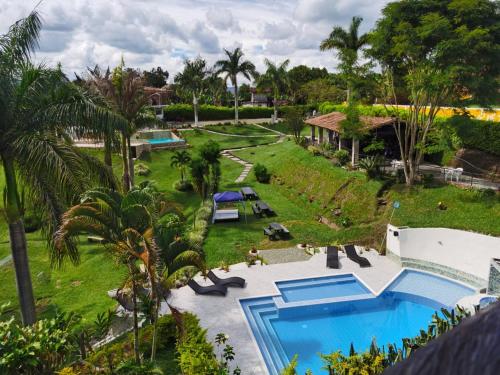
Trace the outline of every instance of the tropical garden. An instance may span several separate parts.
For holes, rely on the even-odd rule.
[[[419,175],[418,167],[424,159],[441,164],[452,163],[458,150],[471,149],[497,162],[500,157],[500,124],[470,118],[465,107],[475,105],[490,107],[498,103],[500,21],[497,4],[486,0],[418,2],[404,0],[388,4],[371,32],[360,35],[361,18],[354,16],[348,29],[337,26],[317,46],[326,53],[335,53],[340,62],[335,73],[319,68],[265,60],[266,71],[259,73],[240,48],[222,51],[223,57],[212,67],[201,57],[187,61],[172,81],[173,95],[161,122],[150,108],[144,86],[165,86],[170,74],[159,67],[146,72],[126,66],[125,60],[114,68],[95,66],[71,80],[60,68],[34,63],[42,22],[37,11],[15,23],[0,39],[0,148],[3,201],[0,240],[0,373],[15,374],[61,373],[172,374],[240,374],[231,344],[222,332],[212,343],[196,317],[168,303],[170,293],[197,273],[245,261],[249,249],[256,247],[266,252],[299,244],[320,245],[353,241],[384,251],[380,242],[391,214],[391,201],[402,203],[391,223],[412,226],[440,226],[500,235],[500,203],[497,191],[456,187]],[[378,163],[380,140],[373,139],[358,166],[345,150],[333,150],[326,144],[308,148],[304,119],[308,114],[344,111],[343,136],[354,140],[368,137],[360,124],[360,115],[392,116],[404,167],[399,175],[386,175]],[[262,226],[272,219],[256,219],[249,210],[247,223],[210,224],[212,193],[251,186],[277,213],[294,237],[286,241],[270,241],[262,236]],[[406,356],[395,349],[384,354],[375,345],[369,353],[322,353],[331,374],[342,374],[346,367],[375,374]],[[187,149],[151,151],[134,160],[132,145],[136,131],[145,128],[172,128],[191,146]],[[224,149],[255,166],[244,182],[236,183],[243,166],[220,155]],[[251,96],[248,81],[256,92],[268,97],[267,107],[240,106]],[[75,147],[74,140],[87,138],[102,143],[102,149]],[[443,106],[454,106],[457,110],[450,118],[439,115]],[[109,333],[125,327],[131,330],[110,341]],[[180,131],[174,129],[183,122],[192,122],[196,127]],[[209,119],[220,123],[197,127]],[[284,373],[294,374],[293,363]]]

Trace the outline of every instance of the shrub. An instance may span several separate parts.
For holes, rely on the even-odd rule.
[[[200,121],[230,120],[234,118],[234,108],[228,107],[209,105],[202,104],[199,108],[199,112],[198,112]],[[193,121],[194,117],[193,109],[191,104],[174,104],[164,108],[164,121]],[[266,107],[241,107],[239,110],[239,118],[242,119],[270,118],[273,113],[273,109]]]
[[[196,213],[195,219],[192,227],[186,234],[186,238],[192,248],[198,251],[202,251],[202,247],[208,228],[208,224],[211,217],[213,208],[213,204],[211,200],[207,200],[202,202],[200,207]]]
[[[123,366],[122,372],[126,370],[125,364],[134,357],[133,340],[133,333],[129,333],[115,342],[110,344],[106,345],[90,355],[86,360],[92,365],[100,368],[110,370],[119,366]],[[177,334],[176,322],[172,315],[166,315],[159,318],[158,323],[158,350],[159,352],[174,348],[176,340]],[[139,348],[146,358],[150,354],[153,331],[153,325],[148,325],[140,329],[139,334]]]
[[[483,121],[470,118],[466,116],[454,116],[449,119],[446,122],[459,138],[462,145],[466,148],[476,149],[500,156],[500,123],[491,121]]]
[[[72,340],[73,329],[78,320],[73,314],[68,315],[60,314],[53,318],[38,320],[33,326],[22,326],[15,321],[13,317],[6,321],[0,321],[0,336],[1,340],[0,351],[0,372],[9,374],[31,374],[52,373],[74,358],[75,347]]]
[[[150,168],[146,166],[146,165],[142,163],[139,163],[134,166],[135,175],[136,174],[139,176],[148,176],[151,172]]]
[[[174,183],[174,188],[179,191],[184,192],[192,191],[193,189],[193,184],[188,180],[179,180]]]
[[[380,175],[380,159],[376,156],[369,156],[359,161],[359,168],[360,168],[366,171],[367,176],[370,178],[374,178]]]
[[[178,354],[178,362],[183,375],[192,375],[213,374],[217,373],[218,365],[217,361],[213,353],[213,346],[207,341],[206,334],[206,330],[202,329],[199,324],[199,320],[193,315],[189,314],[183,314],[183,326],[184,332],[183,336],[179,338],[176,347]]]
[[[314,156],[318,156],[321,155],[321,150],[316,146],[311,145],[309,146],[308,146],[307,150],[313,154]]]
[[[345,150],[341,149],[343,150],[338,150],[333,153],[333,157],[338,161],[338,164],[343,166],[344,165],[349,161],[349,152],[346,150]]]
[[[257,163],[254,167],[254,173],[257,181],[261,183],[269,183],[271,176],[267,169],[264,165]]]

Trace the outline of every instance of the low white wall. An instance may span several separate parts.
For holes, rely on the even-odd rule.
[[[387,235],[387,249],[394,254],[402,258],[408,258],[433,263],[454,269],[488,281],[490,258],[500,258],[500,237],[494,237],[471,232],[444,228],[399,228],[388,224]],[[396,231],[398,235],[394,236]]]

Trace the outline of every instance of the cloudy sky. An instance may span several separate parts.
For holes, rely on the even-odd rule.
[[[61,62],[65,71],[72,76],[72,72],[83,72],[88,65],[115,66],[123,55],[127,65],[147,69],[158,66],[166,68],[172,76],[182,68],[182,60],[200,55],[212,63],[222,57],[222,48],[230,49],[241,46],[246,56],[262,70],[264,57],[276,62],[289,58],[292,66],[303,64],[335,70],[336,61],[332,52],[319,52],[319,44],[329,33],[333,25],[347,26],[354,15],[363,16],[362,32],[372,27],[387,0],[60,0],[43,0],[37,8],[43,17],[43,29],[36,59],[52,65]],[[0,33],[4,33],[10,24],[26,15],[35,7],[39,0],[0,0]]]

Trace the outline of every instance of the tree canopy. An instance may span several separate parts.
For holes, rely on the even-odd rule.
[[[417,1],[404,0],[388,4],[383,10],[382,15],[370,37],[371,46],[370,54],[384,66],[391,68],[395,75],[408,80],[417,68],[427,68],[435,70],[436,74],[425,84],[449,88],[449,100],[456,102],[472,101],[485,104],[498,100],[498,79],[500,72],[500,44],[500,8],[499,3],[486,0],[439,0]]]

